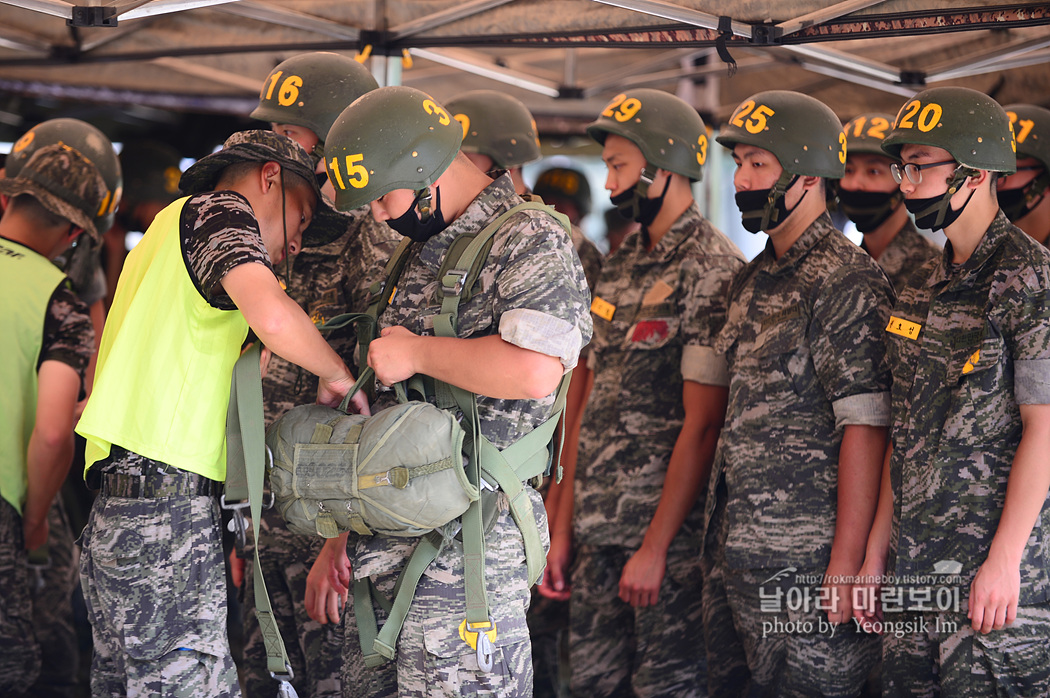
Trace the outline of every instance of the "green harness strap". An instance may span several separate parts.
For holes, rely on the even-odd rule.
[[[559,385],[553,411],[546,421],[502,452],[481,434],[475,394],[434,379],[432,393],[442,407],[458,406],[469,424],[467,429],[472,451],[467,470],[468,481],[480,488],[483,478],[489,485],[502,489],[509,500],[512,516],[523,537],[530,586],[538,581],[545,563],[545,557],[531,502],[522,482],[544,474],[552,458],[548,448],[564,407],[570,374],[566,374]],[[354,606],[366,666],[377,666],[396,656],[396,642],[423,572],[440,553],[445,543],[441,533],[435,531],[423,536],[398,579],[392,604],[377,591],[369,578],[354,580]],[[434,320],[435,335],[455,338],[459,306],[471,293],[495,234],[508,218],[522,210],[531,209],[552,213],[551,208],[537,201],[528,201],[505,212],[473,238],[462,236],[453,243],[439,273],[442,295],[442,311]],[[462,517],[462,536],[464,548],[464,575],[468,629],[478,633],[477,652],[480,666],[491,668],[491,646],[487,644],[485,629],[491,629],[484,578],[485,545],[482,500],[477,500]],[[405,263],[408,246],[403,242],[387,265],[387,271],[397,273],[384,282],[373,286],[373,301],[368,314],[389,302],[393,287]],[[372,605],[375,600],[388,612],[387,620],[379,631]],[[470,241],[465,247],[455,243],[464,238]],[[367,346],[361,349],[362,361],[367,357]],[[564,227],[563,217],[555,216]]]
[[[279,682],[278,696],[294,698],[298,695],[290,682],[294,677],[280,632],[274,618],[259,559],[259,524],[261,517],[264,469],[266,464],[265,441],[260,363],[260,347],[257,341],[235,363],[227,421],[227,476],[223,497],[224,507],[226,498],[233,500],[248,500],[255,542],[253,580],[258,619],[267,656],[267,668],[273,678]]]

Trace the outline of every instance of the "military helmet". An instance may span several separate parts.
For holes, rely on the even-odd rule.
[[[1009,119],[1002,107],[993,99],[978,91],[960,87],[938,87],[925,90],[906,102],[897,114],[892,130],[883,142],[883,150],[898,160],[904,144],[926,145],[944,149],[960,164],[972,169],[1011,173],[1016,171],[1015,143]]]
[[[122,194],[123,180],[120,162],[110,140],[97,128],[81,120],[69,118],[57,118],[40,123],[24,134],[15,144],[5,162],[6,177],[16,177],[32,155],[42,147],[62,143],[78,151],[99,170],[106,185],[107,194],[101,201],[92,221],[100,236],[112,226]]]
[[[459,151],[464,130],[451,114],[423,91],[403,86],[387,86],[367,93],[346,108],[332,126],[325,148],[325,164],[328,176],[336,191],[335,203],[338,209],[345,211],[364,205],[396,189],[419,189],[429,186],[446,170]]]
[[[1003,107],[1012,125],[1016,140],[1017,157],[1032,157],[1040,161],[1050,171],[1050,110],[1038,106],[1022,104],[1015,104]]]
[[[795,175],[824,177],[837,179],[843,176],[846,157],[846,137],[839,120],[830,108],[815,98],[792,91],[771,90],[755,94],[738,106],[715,140],[731,150],[737,143],[758,147],[771,152],[778,160],[785,172]]]
[[[585,174],[575,169],[563,167],[555,167],[546,170],[540,174],[533,189],[534,194],[548,202],[556,198],[562,198],[572,201],[580,212],[581,218],[589,214],[591,207],[591,193],[589,183]]]
[[[702,179],[702,167],[707,158],[708,136],[704,122],[694,108],[679,98],[664,91],[646,88],[631,89],[616,96],[587,128],[588,135],[603,145],[607,134],[614,134],[627,139],[638,147],[649,164],[662,169],[679,174],[695,181]]]
[[[445,106],[448,112],[462,124],[463,136],[461,151],[468,153],[478,153],[490,157],[496,167],[507,169],[517,167],[540,158],[540,145],[535,121],[526,106],[516,99],[500,92],[489,90],[478,90],[468,92],[446,102]]]
[[[378,84],[369,71],[353,58],[331,52],[314,52],[296,55],[278,64],[265,79],[260,92],[259,104],[249,116],[263,121],[301,126],[311,129],[323,144],[335,120],[344,108],[363,94],[377,88]]]
[[[865,113],[855,117],[846,124],[843,128],[846,138],[847,155],[863,153],[889,157],[882,149],[881,144],[892,128],[894,118],[893,114],[877,113]]]
[[[174,147],[162,142],[150,140],[126,142],[119,157],[123,172],[127,178],[123,199],[124,204],[132,207],[140,202],[149,201],[168,203],[178,198],[182,156]]]

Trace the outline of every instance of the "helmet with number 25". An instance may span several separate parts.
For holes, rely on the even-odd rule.
[[[459,151],[463,135],[462,125],[430,96],[416,89],[402,86],[388,86],[365,94],[345,109],[336,120],[328,134],[325,151],[326,169],[336,193],[336,208],[345,211],[367,204],[396,189],[419,189],[431,185],[448,167]]]
[[[939,87],[925,90],[906,102],[898,113],[892,130],[883,141],[883,151],[900,160],[900,151],[905,144],[927,145],[944,149],[961,165],[977,170],[1013,173],[1016,169],[1015,143],[1009,118],[1004,110],[995,100],[976,90],[958,87]]]
[[[843,177],[846,158],[846,138],[840,121],[828,106],[813,97],[792,91],[773,90],[758,93],[741,103],[721,130],[716,140],[720,144],[731,149],[738,143],[758,147],[773,153],[786,173],[803,176],[816,176],[837,179]]]

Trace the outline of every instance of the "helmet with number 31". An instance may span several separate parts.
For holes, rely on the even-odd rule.
[[[326,169],[336,193],[336,208],[345,211],[367,204],[396,189],[419,189],[431,185],[448,167],[459,151],[463,134],[462,125],[430,96],[416,89],[402,86],[388,86],[365,94],[345,109],[336,120],[328,134],[325,151]]]
[[[883,141],[883,150],[892,157],[900,160],[900,151],[905,144],[927,145],[944,149],[960,164],[971,169],[999,172],[1014,172],[1016,168],[1015,143],[1009,119],[1005,111],[996,101],[979,91],[960,87],[938,87],[925,90],[906,102],[898,113],[892,130]]]

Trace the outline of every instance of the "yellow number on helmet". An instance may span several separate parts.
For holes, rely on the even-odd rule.
[[[465,140],[469,132],[470,124],[470,119],[468,115],[463,113],[454,115],[454,118],[461,124],[463,131],[463,137]]]
[[[697,148],[697,161],[699,165],[704,165],[707,156],[708,142],[707,134],[701,134],[698,139]]]
[[[299,94],[299,88],[303,86],[303,81],[301,77],[292,75],[285,79],[281,86],[278,96],[278,103],[282,106],[291,106],[298,100]]]
[[[430,99],[423,100],[423,109],[429,114],[438,116],[439,123],[443,125],[448,125],[451,123],[451,119],[446,111]]]
[[[35,137],[34,131],[30,130],[20,137],[13,147],[12,152],[15,153],[22,151],[32,143]]]
[[[841,163],[845,164],[847,157],[847,137],[845,132],[840,132],[839,137],[839,142],[841,147],[839,152],[838,157]]]

